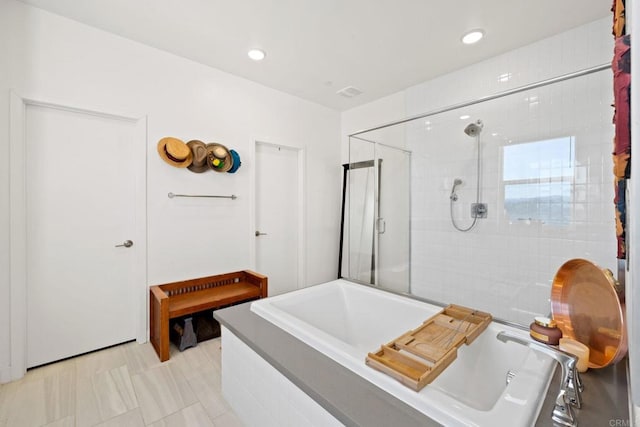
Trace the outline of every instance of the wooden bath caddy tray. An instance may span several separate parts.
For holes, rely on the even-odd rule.
[[[458,305],[449,305],[441,311],[428,319],[416,329],[409,331],[380,348],[376,353],[369,353],[366,359],[366,364],[391,376],[410,388],[418,391],[431,382],[447,367],[457,358],[457,349],[464,343],[468,345],[476,339],[487,327],[492,320],[492,316],[488,313],[482,312]]]

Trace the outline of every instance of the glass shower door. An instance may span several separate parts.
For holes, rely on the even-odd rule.
[[[400,292],[410,292],[410,197],[411,157],[409,152],[396,148],[380,144],[375,144],[376,160],[380,165],[375,172],[377,176],[377,192],[375,230],[376,256],[377,260],[376,277],[375,283],[385,288]]]
[[[342,269],[344,277],[364,283],[377,285],[400,292],[409,292],[410,288],[409,266],[410,252],[410,153],[397,148],[352,138],[350,142],[350,164],[344,165],[346,181],[344,235]]]

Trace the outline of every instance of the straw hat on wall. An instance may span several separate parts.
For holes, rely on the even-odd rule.
[[[180,168],[188,167],[192,163],[193,155],[190,148],[180,139],[172,137],[165,137],[158,142],[157,149],[160,156],[164,161],[172,166]]]

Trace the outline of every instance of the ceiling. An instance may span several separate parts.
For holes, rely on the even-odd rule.
[[[216,68],[339,111],[343,111],[399,91],[437,76],[575,27],[610,15],[611,2],[603,0],[461,0],[455,1],[413,0],[73,0],[21,0],[25,3]],[[487,35],[477,45],[468,46],[460,43],[461,34],[472,28],[483,28]],[[262,62],[254,62],[246,56],[251,47],[262,48],[268,54]],[[348,85],[364,92],[354,98],[346,98],[335,93]]]

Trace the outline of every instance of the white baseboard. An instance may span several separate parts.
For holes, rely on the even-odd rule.
[[[6,366],[4,367],[0,367],[0,384],[8,383],[8,382],[12,381],[11,371],[11,367],[10,366]]]
[[[20,370],[15,367],[9,366],[0,367],[0,384],[4,384],[13,381],[19,380],[25,375],[25,371],[20,372]]]

